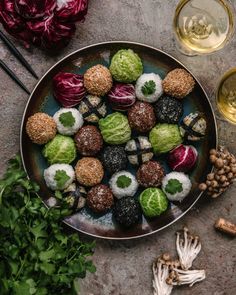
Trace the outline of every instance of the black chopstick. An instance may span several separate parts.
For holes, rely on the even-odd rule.
[[[10,68],[1,60],[0,61],[0,66],[14,81],[28,94],[30,94],[30,92],[26,87],[18,78]]]
[[[11,52],[21,63],[37,80],[38,78],[38,76],[37,75],[30,65],[18,50],[15,46],[5,34],[0,30],[0,37],[1,39],[9,49]]]

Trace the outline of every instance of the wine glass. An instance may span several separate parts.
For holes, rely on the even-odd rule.
[[[195,55],[208,54],[216,51],[224,47],[230,40],[234,31],[234,9],[230,1],[222,0],[181,0],[176,9],[173,23],[175,35],[177,40],[180,51],[187,55]]]
[[[219,85],[216,92],[216,100],[217,106],[221,114],[230,122],[236,124],[236,68],[233,68],[224,74],[219,83]]]

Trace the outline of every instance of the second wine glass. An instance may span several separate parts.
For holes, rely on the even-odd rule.
[[[222,48],[230,41],[234,31],[234,9],[230,1],[222,0],[182,0],[179,4],[176,9],[174,20],[174,29],[177,41],[181,51],[185,54],[188,55],[209,54]]]

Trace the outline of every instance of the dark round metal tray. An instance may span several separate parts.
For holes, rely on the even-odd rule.
[[[80,49],[67,56],[53,66],[41,79],[35,88],[30,97],[26,106],[22,121],[20,142],[21,152],[24,167],[29,177],[40,185],[40,190],[39,195],[45,200],[53,194],[46,186],[43,177],[43,171],[48,165],[41,153],[42,147],[33,144],[29,139],[25,131],[25,125],[29,116],[40,111],[53,115],[60,107],[53,97],[52,90],[52,78],[60,71],[66,71],[78,73],[83,73],[88,68],[98,63],[108,66],[111,58],[119,49],[130,48],[140,55],[144,65],[144,72],[154,72],[163,77],[171,70],[178,67],[184,68],[187,70],[185,66],[169,55],[162,51],[149,46],[130,42],[107,42],[93,45]],[[198,151],[199,155],[198,163],[190,175],[193,185],[190,194],[180,203],[170,203],[168,210],[160,216],[156,218],[147,220],[143,217],[142,221],[138,225],[128,229],[123,229],[113,222],[111,211],[101,216],[97,216],[86,208],[70,217],[66,218],[65,223],[77,230],[95,237],[110,239],[128,239],[142,237],[156,232],[170,225],[184,215],[195,204],[202,194],[198,188],[198,184],[203,181],[208,173],[212,170],[212,166],[209,160],[209,150],[216,147],[217,143],[217,129],[215,117],[209,100],[205,92],[195,77],[197,82],[194,90],[189,96],[184,99],[184,116],[192,112],[199,111],[204,113],[207,119],[207,135],[203,140],[194,144]],[[169,168],[165,165],[166,173]],[[164,162],[165,158],[159,159]]]

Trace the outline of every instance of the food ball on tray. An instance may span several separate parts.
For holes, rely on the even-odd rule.
[[[149,131],[155,126],[156,120],[156,119],[153,107],[149,103],[145,102],[136,102],[131,108],[128,112],[128,118],[130,126],[132,129],[138,131],[136,132],[144,133]]]
[[[155,161],[152,160],[145,163],[140,166],[136,174],[138,182],[141,186],[148,188],[149,187],[156,187],[160,186],[163,178],[165,174],[165,172],[163,168],[159,162]]]
[[[151,143],[149,141],[147,137],[143,136],[139,136],[139,137],[129,140],[126,145],[125,148],[126,153],[128,157],[129,162],[133,165],[140,165],[152,159],[153,155],[154,155],[152,149]]]
[[[126,167],[128,161],[124,147],[120,146],[106,146],[102,154],[102,162],[106,171],[108,171],[109,174],[113,174],[121,170],[124,170]]]
[[[183,99],[186,96],[193,91],[195,85],[195,81],[191,74],[190,74],[184,69],[178,68],[169,72],[163,81],[162,84],[164,92],[169,95],[175,97],[179,99]]]
[[[74,170],[72,166],[67,164],[54,164],[45,169],[44,172],[44,177],[47,187],[53,190],[63,190],[67,188],[74,180],[75,178],[75,174]]]
[[[168,200],[166,196],[162,190],[158,188],[148,188],[143,191],[139,197],[139,200],[140,204],[145,216],[151,218],[156,217],[160,215],[167,210],[168,206]]]
[[[93,95],[99,96],[103,96],[107,93],[108,93],[112,86],[112,77],[110,72],[109,69],[104,66],[100,64],[99,64],[90,68],[85,72],[84,77],[84,85],[88,92]]]
[[[138,187],[138,183],[134,175],[127,171],[121,171],[116,173],[110,178],[109,184],[115,197],[119,199],[120,198],[127,196],[134,196],[137,191]]]
[[[53,118],[55,121],[57,125],[57,129],[60,134],[65,135],[72,135],[76,133],[83,125],[83,118],[82,116],[78,110],[74,108],[62,108],[54,114]]]
[[[129,109],[135,102],[136,101],[135,90],[134,86],[131,84],[119,83],[115,83],[112,88],[108,94],[108,99],[110,103],[113,110],[121,111],[125,111]]]
[[[205,135],[206,133],[207,125],[206,121],[204,117],[201,113],[195,112],[197,113],[191,113],[185,117],[181,123],[180,128],[180,132],[183,138],[192,141],[198,141],[202,139]]]
[[[99,127],[104,140],[106,143],[111,144],[117,145],[125,143],[130,139],[131,135],[131,130],[127,117],[121,113],[117,112],[115,112],[111,114],[102,119],[99,120]]]
[[[79,153],[84,156],[93,156],[95,155],[102,149],[103,145],[103,140],[101,134],[98,129],[98,128],[92,125],[88,125],[83,127],[75,134],[75,142]]]
[[[183,106],[182,102],[172,97],[168,96],[163,96],[155,103],[154,108],[157,120],[159,123],[163,123],[174,124],[178,123],[183,114]]]
[[[104,174],[104,172],[102,164],[97,158],[89,157],[84,157],[78,161],[75,167],[75,172],[77,181],[82,185],[89,187],[94,186],[98,184],[102,181]]]
[[[53,139],[56,136],[57,128],[56,124],[53,118],[45,113],[39,113],[36,113],[28,118],[26,125],[26,131],[28,135],[32,142],[41,145],[46,143]]]
[[[86,121],[90,123],[97,123],[99,120],[100,119],[105,117],[107,113],[107,110],[105,102],[100,97],[92,95],[87,95],[81,102],[78,109],[79,109],[79,111],[82,115],[85,121]]]
[[[152,147],[154,151],[154,153],[159,154],[165,153],[171,150],[182,143],[183,140],[181,136],[179,126],[176,124],[159,123],[152,129],[149,135],[149,139],[152,145]]]
[[[47,159],[50,164],[62,163],[69,164],[75,160],[76,156],[76,149],[75,144],[72,138],[68,136],[57,134],[54,138],[45,145],[43,149],[43,156]]]
[[[130,83],[131,83],[137,80],[142,73],[143,71],[143,67],[142,62],[139,56],[133,50],[129,49],[122,49],[117,52],[112,58],[110,66],[110,70],[114,79],[119,82]]]
[[[85,188],[85,187],[78,185],[74,182],[66,188],[63,192],[63,197],[66,201],[68,205],[68,207],[74,210],[74,211],[78,211],[82,209],[86,204],[87,192]]]
[[[142,212],[139,203],[135,198],[131,197],[125,197],[116,201],[114,206],[113,213],[114,218],[118,224],[119,223],[122,226],[127,228],[138,223],[141,219],[142,217]]]
[[[181,172],[171,172],[164,177],[162,181],[162,189],[170,201],[177,201],[181,202],[189,193],[191,189],[192,185],[190,180],[188,176],[185,174]]]
[[[180,172],[187,172],[191,170],[195,165],[197,161],[198,156],[198,152],[194,146],[181,145],[170,151],[170,152],[168,156],[168,163],[172,170]]]
[[[99,184],[90,189],[90,190],[87,195],[87,204],[90,209],[96,213],[103,213],[110,209],[112,206],[114,201],[112,192],[110,188],[106,185],[102,184]]]
[[[149,103],[153,103],[157,101],[163,93],[162,82],[162,80],[158,74],[152,73],[146,73],[142,75],[141,75],[137,81],[136,83],[135,90],[136,95],[139,100],[144,101]]]

